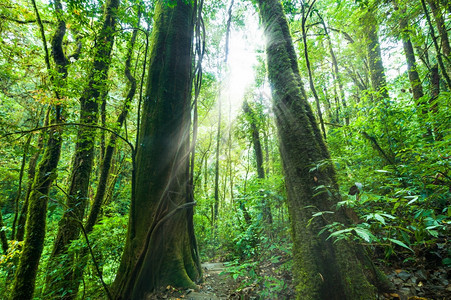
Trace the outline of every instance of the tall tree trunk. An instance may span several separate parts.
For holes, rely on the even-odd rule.
[[[5,256],[7,254],[8,248],[8,241],[6,236],[6,232],[3,230],[1,230],[0,233],[0,241],[2,250]],[[3,228],[4,226],[2,213],[0,208],[0,228]]]
[[[29,181],[25,198],[17,223],[17,227],[16,240],[19,241],[23,241],[25,232],[25,227],[28,209],[29,198],[33,187],[34,179],[36,172],[36,168],[41,151],[43,147],[45,136],[45,132],[41,132],[38,139],[37,146],[37,150],[31,157],[28,166],[28,181]],[[51,110],[48,110],[45,116],[44,127],[48,126],[49,118],[49,114]]]
[[[102,205],[104,202],[107,191],[107,183],[111,172],[112,162],[118,136],[114,134],[112,134],[109,139],[104,152],[100,170],[100,177],[98,181],[97,189],[94,198],[85,226],[85,230],[86,234],[91,233],[99,217]],[[129,44],[127,48],[127,52],[124,73],[129,82],[129,88],[121,111],[117,119],[115,128],[121,129],[126,119],[137,88],[137,84],[136,80],[131,73],[131,64],[133,51],[136,39],[138,33],[139,21],[141,17],[141,12],[138,12],[138,23],[132,33],[132,36]],[[88,253],[88,249],[85,246],[81,251],[80,257],[82,261],[79,261],[73,271],[72,277],[73,285],[73,291],[72,296],[75,297],[78,291],[79,285],[81,281],[86,263],[85,257]]]
[[[130,216],[126,243],[120,266],[113,287],[116,299],[142,299],[159,287],[169,285],[179,287],[194,287],[201,273],[197,263],[198,258],[195,247],[195,243],[189,233],[188,224],[192,224],[187,210],[195,204],[188,201],[187,186],[189,179],[186,171],[189,160],[189,147],[188,143],[190,114],[193,26],[193,6],[190,1],[178,0],[175,6],[171,6],[162,0],[156,5],[146,97],[143,106],[139,141],[137,150]]]
[[[254,112],[249,105],[246,99],[243,103],[243,108],[244,112],[248,115],[251,128],[252,140],[253,147],[256,160],[257,176],[261,180],[265,179],[265,171],[263,165],[263,153],[262,149],[260,136],[259,129],[257,125],[257,119]],[[264,220],[269,224],[272,224],[273,220],[270,206],[266,198],[261,194],[262,204],[262,211]],[[247,223],[247,217],[249,217],[246,211],[242,210]]]
[[[27,218],[25,228],[25,237],[23,246],[23,250],[16,273],[11,295],[11,299],[18,300],[25,300],[33,298],[36,277],[41,256],[43,250],[46,231],[46,219],[48,198],[48,194],[52,183],[56,176],[57,167],[60,158],[62,141],[61,135],[63,130],[59,127],[53,127],[48,132],[45,150],[37,169],[30,192],[27,208]],[[34,8],[41,34],[42,41],[44,48],[46,66],[51,79],[53,91],[58,103],[61,102],[62,98],[60,93],[67,75],[67,68],[68,62],[62,49],[63,40],[66,30],[66,23],[60,18],[59,11],[61,9],[59,1],[55,1],[55,11],[58,18],[58,24],[51,41],[52,49],[52,56],[57,69],[57,73],[54,77],[51,70],[50,61],[44,29],[37,6],[34,0],[32,2]],[[50,124],[58,124],[62,123],[62,106],[59,104],[55,104],[52,110],[52,114],[50,118]]]
[[[443,134],[440,132],[439,127],[440,120],[439,120],[434,116],[438,113],[438,109],[437,98],[440,93],[440,79],[439,68],[437,64],[432,66],[430,70],[430,91],[429,106],[433,116],[433,129],[435,136],[435,140],[443,140]]]
[[[378,122],[379,122],[381,130],[386,139],[387,150],[385,152],[391,157],[390,160],[395,162],[395,156],[392,149],[393,145],[392,138],[390,131],[392,127],[388,122],[389,106],[389,96],[384,67],[382,61],[382,57],[378,32],[378,22],[376,16],[374,7],[365,7],[364,10],[364,16],[362,25],[365,36],[368,56],[368,67],[370,75],[370,79],[372,88],[373,98],[376,102],[381,102]]]
[[[328,220],[315,218],[309,226],[308,223],[314,212],[330,210],[340,199],[335,174],[332,164],[323,169],[311,171],[311,166],[330,158],[329,154],[304,93],[288,25],[284,15],[282,5],[276,0],[259,0],[260,13],[266,36],[266,47],[269,79],[273,88],[273,106],[280,143],[280,149],[286,181],[288,207],[291,216],[294,258],[294,273],[297,299],[376,299],[376,289],[369,283],[367,276],[375,278],[374,269],[362,263],[364,252],[357,245],[345,240],[335,241],[327,240],[327,233],[317,234],[326,225],[333,222],[349,223],[343,211],[336,211]],[[328,189],[321,193],[317,193],[320,188]]]
[[[343,107],[344,112],[343,112],[345,120],[345,124],[348,125],[350,124],[349,119],[350,121],[349,115],[350,113],[347,108],[347,102],[345,96],[342,78],[341,77],[341,73],[339,72],[337,59],[334,51],[328,29],[323,18],[322,17],[318,11],[317,13],[318,17],[319,17],[325,33],[329,49],[329,52],[332,60],[333,72],[335,74],[335,78],[338,85],[341,100]]]
[[[307,7],[303,6],[302,13],[302,32],[304,48],[304,54],[309,77],[309,84],[312,92],[314,96],[321,128],[323,135],[325,141],[326,139],[326,132],[325,128],[322,114],[321,109],[319,97],[316,90],[313,79],[313,75],[311,69],[307,41],[306,22],[311,10],[313,7],[315,0],[311,5]],[[306,13],[305,11],[308,7],[308,11]]]
[[[417,66],[413,46],[410,37],[410,33],[408,21],[406,14],[406,10],[403,6],[400,11],[401,15],[399,22],[401,33],[401,38],[403,43],[403,47],[407,63],[408,76],[412,91],[414,103],[419,107],[419,113],[418,115],[420,122],[426,131],[430,136],[430,130],[427,126],[423,120],[427,117],[427,109],[425,105],[422,101],[424,94],[422,85],[421,80],[417,71]],[[393,2],[395,10],[399,9],[397,2]]]
[[[11,240],[15,240],[16,228],[20,213],[19,210],[19,204],[22,192],[22,184],[26,162],[26,159],[28,154],[28,150],[31,142],[32,136],[33,135],[29,135],[26,142],[24,147],[21,166],[19,176],[18,189],[16,197],[14,203],[15,203],[15,207],[14,212],[15,210],[14,218],[12,226],[12,229]]]
[[[371,83],[373,90],[376,94],[376,99],[381,100],[387,99],[389,98],[385,73],[383,65],[378,33],[378,25],[376,17],[374,12],[374,8],[365,8],[364,18],[362,18],[365,37],[367,39],[366,43],[368,56],[368,64],[370,75]]]
[[[221,131],[221,125],[222,113],[221,108],[222,104],[221,97],[221,92],[218,97],[218,120],[216,136],[216,141],[215,164],[215,170],[214,193],[214,202],[213,206],[212,225],[216,227],[216,221],[218,217],[219,213],[219,163],[220,153]],[[214,235],[216,234],[216,231],[213,227]]]
[[[451,49],[448,32],[446,26],[439,4],[436,0],[427,0],[428,3],[431,9],[433,15],[436,22],[437,29],[440,37],[441,47],[442,53],[444,56],[448,66],[451,66]]]
[[[448,87],[448,89],[451,89],[451,79],[444,64],[442,55],[441,54],[440,47],[438,43],[437,38],[435,35],[435,31],[432,24],[427,7],[426,8],[425,0],[421,0],[422,5],[425,16],[427,21],[434,46],[435,49],[437,54],[437,58],[438,64],[442,73],[442,75]]]
[[[54,272],[49,272],[46,281],[46,292],[51,293],[53,297],[60,297],[69,299],[73,297],[74,283],[71,270],[73,259],[67,252],[69,244],[79,237],[81,223],[83,219],[88,197],[88,191],[95,150],[95,129],[84,126],[79,126],[77,134],[71,179],[66,201],[66,209],[60,222],[57,235],[54,243],[48,266],[49,270],[64,270],[64,275],[62,280],[57,277],[62,273]],[[99,98],[106,87],[106,81],[109,69],[114,38],[115,17],[116,11],[119,6],[119,0],[109,0],[105,3],[101,30],[96,43],[92,66],[88,78],[88,83],[80,99],[80,112],[79,123],[89,125],[95,125],[97,121]]]

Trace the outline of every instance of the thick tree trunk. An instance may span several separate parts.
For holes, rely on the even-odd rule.
[[[57,234],[48,266],[49,270],[64,269],[64,275],[62,280],[57,278],[62,273],[54,272],[49,272],[46,281],[46,292],[51,293],[53,297],[60,297],[69,299],[75,296],[70,291],[75,291],[72,271],[66,268],[72,268],[73,257],[67,255],[67,249],[71,242],[79,237],[81,223],[83,219],[88,197],[88,190],[94,157],[95,135],[95,129],[81,125],[78,129],[70,186],[67,193],[66,210],[60,222]],[[99,98],[106,87],[106,82],[114,39],[115,13],[119,5],[119,0],[110,0],[105,3],[105,8],[103,16],[103,25],[96,44],[92,68],[88,77],[88,84],[80,99],[80,124],[94,125],[97,121]]]
[[[136,168],[127,239],[120,267],[113,286],[116,299],[142,299],[148,294],[161,286],[194,287],[202,271],[198,267],[198,256],[189,226],[192,216],[188,211],[195,203],[188,202],[187,187],[188,182],[187,165],[189,161],[189,147],[188,143],[190,112],[193,27],[193,8],[190,1],[178,0],[175,6],[170,6],[164,1],[158,1],[156,8],[146,95],[142,113],[142,121],[136,159]]]
[[[362,249],[348,241],[342,240],[335,243],[330,239],[326,241],[327,233],[317,234],[326,225],[332,222],[349,223],[343,211],[336,211],[330,218],[324,219],[316,218],[308,225],[314,212],[330,210],[340,199],[333,166],[329,164],[324,168],[311,171],[312,166],[330,158],[329,154],[303,90],[291,37],[281,4],[276,0],[259,0],[261,18],[264,27],[267,41],[266,47],[269,79],[273,88],[273,105],[280,143],[280,148],[286,182],[288,207],[291,216],[294,258],[294,273],[297,299],[376,299],[376,288],[366,278],[372,275],[373,269],[360,261],[365,257]]]

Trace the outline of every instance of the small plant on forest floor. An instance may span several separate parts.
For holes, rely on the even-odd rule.
[[[278,242],[269,241],[264,237],[260,240],[260,245],[270,245],[266,247],[260,247],[260,251],[258,256],[244,260],[237,259],[224,265],[228,268],[222,273],[229,274],[235,280],[240,281],[240,286],[239,291],[251,291],[256,297],[264,299],[274,299],[278,298],[282,295],[283,298],[287,297],[291,290],[288,286],[291,281],[291,250],[288,241],[283,240]]]
[[[350,239],[370,245],[380,247],[384,249],[386,258],[398,253],[405,251],[409,252],[407,259],[412,258],[412,252],[416,255],[420,249],[425,248],[436,243],[441,237],[445,236],[449,230],[451,222],[446,210],[441,213],[437,213],[434,209],[425,207],[427,199],[420,200],[420,196],[408,196],[402,197],[398,194],[396,198],[387,196],[380,196],[368,193],[364,193],[359,200],[355,196],[346,195],[345,201],[338,203],[337,208],[345,207],[358,212],[360,216],[355,224],[347,225],[338,222],[334,222],[324,226],[319,235],[328,232],[329,234],[328,239],[334,238],[334,242],[344,239]],[[314,218],[335,213],[331,211],[315,212],[309,222],[309,225]],[[390,202],[394,205],[387,206]],[[395,253],[395,248],[399,249]]]

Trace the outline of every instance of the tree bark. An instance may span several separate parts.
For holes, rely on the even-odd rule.
[[[443,17],[440,7],[436,0],[427,0],[428,3],[431,9],[433,15],[436,22],[437,29],[440,37],[441,47],[442,53],[447,61],[447,65],[450,66],[451,64],[451,58],[450,53],[451,55],[451,49],[448,32]]]
[[[8,248],[8,241],[6,236],[6,232],[3,230],[1,230],[0,233],[0,241],[2,250],[5,256],[7,254]],[[3,228],[4,226],[2,214],[0,209],[0,228]]]
[[[51,293],[53,297],[60,297],[67,299],[74,297],[73,292],[66,292],[75,290],[71,271],[73,259],[67,252],[69,244],[78,238],[80,233],[80,223],[83,219],[88,197],[88,191],[94,156],[95,138],[95,128],[83,126],[79,126],[77,134],[71,179],[66,201],[66,209],[60,222],[57,235],[54,243],[48,266],[49,270],[55,270],[59,269],[66,270],[62,280],[58,279],[58,272],[49,272],[46,281],[46,287],[45,292]],[[108,0],[105,4],[102,23],[102,28],[99,34],[94,51],[93,64],[89,73],[87,86],[84,90],[80,99],[80,112],[79,123],[91,125],[95,125],[97,121],[99,98],[106,87],[106,81],[109,69],[114,38],[115,15],[119,4],[119,0]]]
[[[417,71],[417,66],[413,46],[410,37],[410,33],[408,21],[406,14],[406,9],[404,6],[400,11],[401,14],[399,24],[401,32],[401,38],[403,43],[403,47],[406,59],[407,64],[408,76],[412,91],[414,103],[419,107],[419,111],[418,116],[420,122],[429,136],[430,134],[430,130],[427,126],[423,120],[427,118],[428,113],[427,109],[422,101],[424,94],[422,85],[421,80]],[[397,1],[393,2],[395,10],[399,10]]]
[[[107,185],[111,170],[112,162],[118,136],[112,133],[106,145],[105,151],[102,155],[103,159],[101,163],[100,174],[97,188],[85,226],[85,233],[87,234],[91,233],[99,218],[102,205],[104,202],[107,191]],[[133,99],[136,91],[137,85],[136,79],[131,75],[131,63],[133,51],[136,40],[138,29],[136,28],[132,31],[132,36],[128,46],[125,65],[125,76],[129,82],[129,88],[121,111],[117,119],[115,128],[121,129],[127,117]],[[86,265],[86,260],[84,259],[88,253],[88,250],[85,246],[81,251],[80,257],[82,261],[79,261],[73,271],[72,277],[73,285],[73,291],[72,295],[75,297],[78,291],[79,285],[82,279],[84,269]],[[139,27],[139,21],[142,13],[138,12],[138,23],[135,27]]]
[[[340,199],[334,170],[332,164],[311,171],[312,167],[329,158],[329,154],[304,93],[288,26],[281,4],[276,0],[259,0],[260,13],[266,36],[266,48],[269,79],[273,88],[273,108],[277,125],[287,193],[288,208],[291,216],[294,258],[294,273],[297,299],[376,299],[376,288],[368,281],[367,277],[377,278],[372,268],[361,261],[365,256],[363,250],[349,241],[342,240],[335,243],[330,239],[326,240],[327,234],[318,235],[319,231],[330,222],[339,222],[345,224],[349,223],[343,211],[336,211],[329,220],[314,218],[309,226],[308,224],[314,212],[330,210]]]
[[[37,146],[37,150],[31,157],[28,166],[28,181],[29,181],[25,198],[23,205],[21,209],[17,224],[17,228],[16,239],[18,241],[23,241],[25,232],[25,227],[28,209],[28,205],[31,192],[33,188],[34,179],[36,172],[36,168],[40,154],[42,150],[45,138],[45,133],[41,132],[38,138]],[[45,116],[44,127],[48,126],[49,120],[49,114],[51,110],[48,110]],[[40,124],[38,122],[37,126]]]
[[[56,177],[57,166],[60,158],[62,141],[61,135],[62,131],[62,127],[54,127],[49,130],[45,150],[37,169],[31,189],[27,206],[27,218],[25,228],[25,237],[23,246],[23,250],[16,273],[11,295],[11,299],[18,300],[25,300],[33,298],[36,277],[41,256],[43,250],[46,231],[46,220],[48,197],[49,190],[53,181]],[[62,48],[62,43],[66,28],[64,21],[58,18],[59,22],[51,41],[52,47],[52,56],[57,68],[57,75],[53,76],[51,70],[50,61],[44,29],[35,1],[33,0],[33,5],[40,30],[44,49],[46,66],[52,82],[52,88],[58,103],[61,99],[60,91],[64,84],[64,80],[67,74],[67,61],[61,58]],[[62,109],[61,104],[54,104],[52,111],[53,113],[50,118],[50,124],[62,124]],[[58,17],[58,4],[55,4],[55,10]]]
[[[262,149],[260,136],[259,129],[257,125],[257,120],[254,112],[249,105],[246,99],[243,103],[243,108],[244,112],[248,115],[250,127],[251,127],[252,142],[256,159],[257,177],[261,180],[265,179],[265,171],[263,165],[263,153]],[[261,195],[263,219],[269,224],[272,224],[273,220],[270,206],[266,199]],[[243,205],[243,212],[246,222],[250,224],[250,216],[247,211],[243,203],[239,203]]]
[[[113,287],[115,299],[142,299],[159,287],[169,285],[177,287],[195,287],[194,282],[199,279],[202,271],[198,267],[198,255],[189,228],[192,216],[188,211],[195,203],[188,202],[187,187],[189,180],[187,165],[189,161],[189,147],[188,142],[190,118],[193,23],[193,6],[190,1],[178,0],[175,6],[170,6],[161,0],[156,5],[146,96],[143,105],[142,120],[135,167],[134,184],[126,244],[119,269]]]
[[[379,100],[388,99],[389,97],[384,67],[383,67],[381,51],[379,40],[377,24],[378,26],[377,20],[374,13],[373,8],[365,8],[364,16],[362,19],[365,37],[367,41],[368,62],[370,75],[371,83],[373,90],[376,94],[375,98]]]
[[[321,127],[323,134],[324,140],[326,140],[326,132],[320,105],[320,101],[315,87],[313,79],[313,75],[311,69],[308,51],[307,38],[306,26],[305,25],[309,14],[314,5],[314,1],[308,8],[308,12],[305,12],[306,7],[304,6],[302,10],[302,32],[304,48],[304,54],[306,62],[306,66],[308,71],[310,88],[314,96],[318,115]]]
[[[25,144],[23,151],[22,161],[19,176],[18,189],[16,197],[14,203],[15,203],[15,207],[14,212],[15,210],[14,218],[12,226],[12,229],[11,240],[15,240],[16,229],[16,225],[19,218],[19,204],[22,192],[22,184],[26,162],[26,159],[28,154],[28,150],[31,142],[32,136],[33,135],[29,135]]]
[[[448,89],[451,89],[451,78],[450,78],[444,63],[443,60],[441,53],[440,48],[438,44],[437,37],[435,36],[435,32],[429,14],[428,10],[425,3],[425,0],[421,0],[422,5],[425,16],[429,27],[430,33],[437,55],[436,57],[438,62],[438,66],[439,66],[442,72],[442,76],[443,76],[448,87]]]
[[[341,100],[343,107],[344,112],[343,112],[345,120],[345,124],[348,125],[350,124],[350,119],[349,117],[350,113],[348,110],[347,106],[347,102],[345,96],[342,78],[341,77],[341,73],[339,72],[337,58],[336,58],[329,32],[324,20],[321,15],[317,12],[318,17],[319,17],[325,33],[329,49],[329,52],[332,60],[333,72],[335,74],[335,78],[338,85]]]

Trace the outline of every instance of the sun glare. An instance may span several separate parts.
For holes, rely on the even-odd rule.
[[[228,68],[223,88],[224,105],[230,106],[231,119],[236,117],[240,110],[243,102],[246,91],[254,82],[255,76],[255,72],[254,68],[257,63],[257,50],[262,47],[263,35],[262,31],[258,26],[257,16],[247,12],[246,19],[246,27],[239,30],[232,29],[230,34]],[[227,111],[229,108],[224,107]]]

